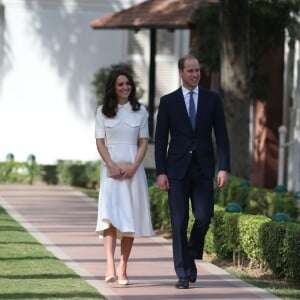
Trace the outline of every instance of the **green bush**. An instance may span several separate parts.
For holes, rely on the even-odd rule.
[[[276,276],[289,279],[300,280],[300,224],[289,222],[285,222],[273,221],[269,218],[261,215],[252,215],[240,213],[228,213],[218,207],[212,220],[212,223],[206,237],[205,244],[205,251],[210,254],[215,253],[219,257],[223,259],[230,259],[234,253],[238,253],[243,254],[250,267],[254,264],[268,267]]]
[[[275,222],[270,222],[261,227],[260,232],[261,239],[263,240],[262,247],[264,258],[268,266],[277,277],[287,278],[299,280],[300,278],[300,225],[295,223],[287,222],[283,222],[273,221]]]
[[[290,216],[291,218],[296,219],[298,215],[298,211],[296,206],[295,205],[295,196],[291,193],[285,192],[287,193],[272,193],[273,197],[272,196],[271,209],[271,214],[272,216],[276,214],[277,213],[283,212]]]
[[[286,230],[283,244],[283,248],[282,252],[285,259],[285,263],[283,265],[284,274],[285,278],[289,278],[297,280],[300,280],[300,227],[298,224],[288,223]]]
[[[242,212],[249,214],[259,215],[263,215],[267,216],[271,218],[274,214],[278,212],[282,212],[288,214],[292,218],[296,220],[298,216],[298,211],[295,205],[295,196],[291,193],[288,192],[284,193],[280,193],[267,189],[263,188],[253,187],[243,184],[243,180],[239,178],[230,175],[227,185],[221,189],[215,188],[215,203],[221,206],[226,207],[227,204],[233,202],[239,204],[242,208]]]
[[[12,160],[11,161],[1,162],[0,165],[0,182],[3,183],[33,183],[33,181],[38,180],[39,180],[39,167],[37,164],[29,165],[27,163],[23,162],[16,162]]]
[[[224,208],[220,206],[216,205],[215,204],[215,217],[213,218],[206,236],[205,239],[205,249],[206,253],[211,254],[216,253],[216,243],[217,239],[214,235],[214,233],[217,231],[213,229],[216,225],[216,224],[215,220],[217,219],[216,215],[218,215],[220,210],[221,213],[223,211],[224,213]]]
[[[40,170],[41,168],[41,177],[42,181],[48,184],[51,184],[56,185],[58,182],[57,166],[55,165],[41,165]]]
[[[94,187],[98,184],[99,180],[100,166],[100,162],[85,162],[85,163],[78,161],[73,161],[59,160],[57,164],[58,181],[60,185],[61,184],[82,187]]]
[[[207,249],[207,245],[205,245],[205,249],[212,253],[216,253],[220,258],[224,259],[228,259],[232,257],[234,251],[240,251],[239,240],[239,228],[238,224],[241,213],[225,213],[224,210],[217,210],[212,220],[212,223],[209,230],[212,235],[213,245],[210,245],[210,249]]]
[[[261,227],[266,223],[271,222],[270,218],[264,216],[258,215],[255,216],[251,215],[247,215],[243,214],[240,218],[239,227],[239,234],[240,232],[239,241],[240,248],[251,261],[251,264],[254,263],[262,265],[264,264],[264,257],[262,247],[264,241],[258,233]]]
[[[85,171],[87,180],[86,185],[86,187],[91,188],[99,188],[100,174],[101,161],[99,160],[97,161],[89,161],[85,163]]]
[[[154,228],[158,229],[165,232],[171,232],[171,226],[169,210],[168,201],[168,193],[160,190],[156,185],[152,185],[149,187],[150,207],[151,211],[152,221]]]

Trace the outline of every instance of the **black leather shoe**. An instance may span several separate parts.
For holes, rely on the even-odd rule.
[[[176,284],[175,285],[176,288],[179,289],[188,289],[189,287],[189,281],[188,279],[184,277],[180,277]]]
[[[191,273],[189,279],[190,282],[192,283],[196,282],[197,276],[197,268],[195,263],[193,260],[191,268]]]

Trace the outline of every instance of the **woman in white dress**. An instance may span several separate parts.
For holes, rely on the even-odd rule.
[[[142,162],[147,150],[149,133],[148,132],[148,114],[145,108],[136,100],[136,87],[131,75],[123,70],[113,70],[107,81],[103,104],[97,108],[95,132],[97,149],[103,161],[101,171],[97,224],[96,231],[100,238],[104,238],[104,245],[106,256],[106,282],[115,282],[117,272],[118,284],[125,285],[129,283],[126,272],[127,264],[133,243],[134,237],[144,237],[153,235],[150,211],[148,189],[145,172]],[[121,252],[119,265],[116,272],[114,258],[117,237],[121,239]]]

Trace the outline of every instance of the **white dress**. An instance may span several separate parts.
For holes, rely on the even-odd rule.
[[[149,199],[147,181],[144,168],[141,163],[132,178],[121,180],[111,178],[107,176],[107,168],[102,162],[100,178],[100,186],[98,206],[98,216],[97,221],[96,232],[102,239],[104,230],[108,228],[111,223],[117,230],[117,237],[122,239],[122,236],[137,237],[153,236],[153,230],[151,221]],[[112,118],[105,117],[102,113],[102,105],[97,110],[96,117],[95,138],[105,138],[105,143],[109,153],[113,161],[127,161],[134,162],[138,148],[137,143],[139,138],[148,138],[148,113],[143,105],[139,111],[133,111],[129,102],[124,105],[118,105],[118,110],[116,116]]]

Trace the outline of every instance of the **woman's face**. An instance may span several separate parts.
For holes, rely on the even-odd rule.
[[[128,78],[124,75],[119,75],[116,80],[115,87],[116,94],[119,102],[122,102],[127,101],[132,89]]]

